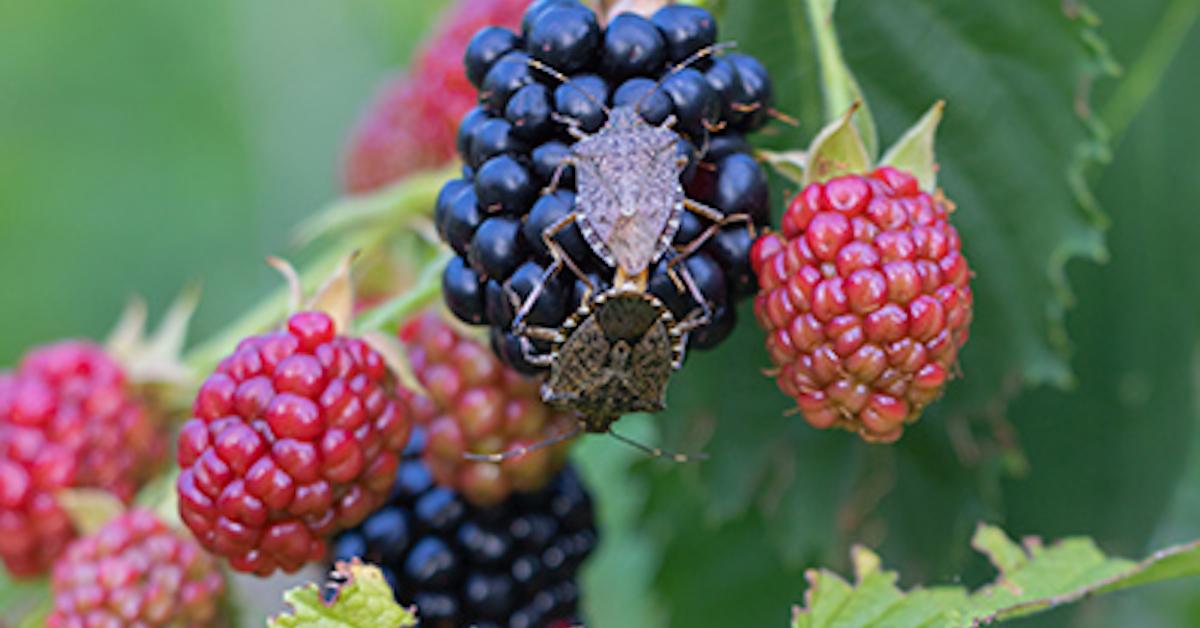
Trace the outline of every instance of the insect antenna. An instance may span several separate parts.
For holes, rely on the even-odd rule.
[[[641,106],[646,98],[661,89],[666,80],[675,74],[705,58],[713,55],[721,51],[733,48],[737,46],[735,41],[713,44],[705,47],[697,51],[678,64],[674,66],[657,80],[653,88],[646,91],[638,100],[634,105],[634,111],[640,111]]]
[[[566,432],[552,436],[528,446],[524,446],[502,452],[490,454],[480,454],[468,452],[463,453],[463,458],[472,461],[481,462],[500,463],[556,445],[578,437],[584,430],[583,422],[577,422],[574,427]]]
[[[678,463],[685,463],[702,461],[708,458],[707,454],[702,453],[694,454],[686,454],[666,451],[660,448],[649,446],[617,433],[610,428],[607,433],[618,441],[645,453],[654,458],[666,458]]]
[[[571,78],[550,66],[536,59],[530,58],[527,61],[529,66],[546,74],[557,80],[562,84],[571,86],[577,91],[581,93],[591,102],[600,108],[607,117],[611,114],[609,107],[598,99],[589,91],[574,84]]]

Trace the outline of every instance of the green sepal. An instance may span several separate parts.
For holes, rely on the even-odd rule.
[[[938,126],[943,116],[945,105],[945,101],[939,100],[887,150],[882,159],[881,164],[910,172],[916,177],[922,190],[933,192],[936,188],[938,167],[935,155],[935,137]]]
[[[826,126],[813,140],[807,153],[807,162],[804,173],[803,185],[825,181],[844,174],[861,174],[870,170],[872,161],[858,129],[853,122],[855,114],[861,106],[861,102],[855,102],[841,118]]]

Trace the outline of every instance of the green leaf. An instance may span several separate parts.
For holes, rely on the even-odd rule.
[[[979,525],[971,546],[988,557],[998,572],[996,580],[971,592],[960,586],[918,587],[905,592],[897,585],[898,573],[882,570],[879,555],[859,546],[851,553],[856,575],[852,584],[830,570],[810,570],[806,575],[809,584],[802,607],[794,609],[793,628],[823,628],[829,626],[887,626],[893,628],[924,626],[978,626],[1032,614],[1078,601],[1093,595],[1169,579],[1200,575],[1200,541],[1162,550],[1138,563],[1105,556],[1090,539],[1081,537],[1067,538],[1047,547],[1031,536],[1018,546],[996,527]]]
[[[315,582],[284,592],[284,599],[291,608],[291,612],[271,618],[268,624],[273,628],[288,628],[301,626],[323,628],[357,628],[371,626],[386,628],[412,627],[418,624],[414,609],[407,609],[396,603],[392,592],[379,568],[354,559],[350,562],[339,562],[332,574],[335,580],[342,579],[332,600],[327,602],[322,599],[320,588]]]
[[[813,140],[807,153],[804,178],[804,185],[825,181],[844,174],[861,173],[868,171],[872,165],[872,160],[858,128],[853,122],[854,115],[861,106],[861,101],[854,101],[840,118],[823,128]]]
[[[911,172],[918,179],[921,189],[931,192],[936,190],[937,165],[935,153],[935,140],[937,127],[943,116],[945,105],[944,101],[939,100],[911,127],[889,148],[882,158],[880,164]]]
[[[826,120],[835,120],[857,103],[862,103],[861,111],[854,117],[854,123],[858,130],[870,162],[878,155],[878,133],[869,107],[864,101],[861,89],[843,57],[834,24],[834,16],[837,0],[805,0],[810,26],[816,46],[821,69],[822,91],[824,99]]]

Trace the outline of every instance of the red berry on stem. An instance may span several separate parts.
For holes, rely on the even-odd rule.
[[[176,454],[181,470],[177,485],[181,517],[206,549],[229,559],[235,569],[267,575],[278,569],[291,572],[324,555],[326,535],[356,524],[386,498],[398,460],[410,432],[409,392],[395,384],[379,355],[361,340],[337,335],[332,318],[321,312],[299,312],[287,320],[286,331],[246,338],[201,386],[193,407],[193,417],[182,426]]]
[[[841,427],[855,431],[868,441],[891,442],[941,393],[968,334],[972,300],[967,263],[944,201],[919,189],[915,177],[894,168],[882,167],[867,175],[847,175],[807,186],[790,202],[782,220],[782,231],[759,237],[750,256],[761,287],[755,306],[759,323],[766,329],[768,353],[778,368],[779,388],[794,399],[809,423],[818,428]]]
[[[16,370],[0,374],[0,554],[8,571],[20,577],[43,573],[76,533],[54,496],[58,490],[76,487],[104,488],[128,503],[139,486],[152,475],[165,453],[165,435],[129,385],[121,365],[94,344],[78,341],[65,341],[30,351]]]
[[[79,626],[199,627],[213,625],[225,584],[223,577],[211,557],[192,540],[176,534],[148,510],[132,510],[110,521],[94,534],[75,540],[54,566],[52,579],[54,608],[46,621],[47,628],[68,628]]]

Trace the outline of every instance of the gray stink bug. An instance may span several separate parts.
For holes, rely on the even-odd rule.
[[[514,329],[518,329],[541,294],[543,285],[565,265],[593,291],[595,286],[554,238],[575,223],[594,252],[615,271],[613,285],[646,289],[650,266],[670,250],[684,211],[691,211],[712,224],[669,263],[674,274],[675,264],[700,247],[726,225],[737,223],[753,224],[747,214],[728,215],[687,197],[680,179],[689,161],[678,153],[679,134],[672,130],[676,118],[669,116],[659,127],[648,124],[638,112],[644,99],[656,92],[667,78],[699,60],[733,44],[707,46],[670,70],[635,103],[610,109],[585,90],[579,90],[609,115],[604,125],[596,134],[585,134],[577,120],[561,116],[556,117],[576,140],[545,192],[553,192],[565,168],[575,167],[576,209],[542,231],[542,238],[553,259],[538,285],[525,297],[514,318]],[[570,86],[570,78],[532,58],[529,64]],[[701,300],[701,306],[707,311],[708,305]],[[685,282],[674,281],[681,289]]]

